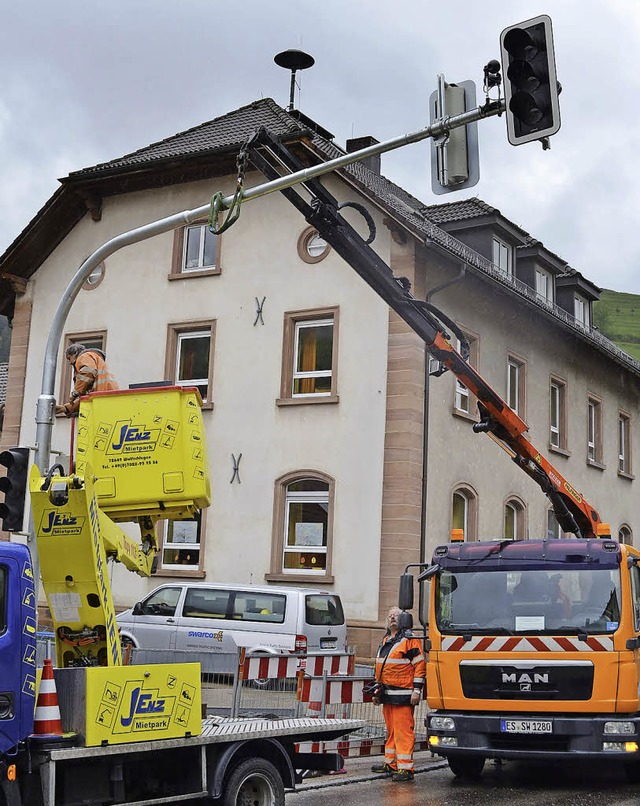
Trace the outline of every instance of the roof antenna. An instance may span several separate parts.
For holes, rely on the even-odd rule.
[[[294,108],[295,77],[297,70],[302,70],[312,67],[315,63],[314,57],[300,50],[294,49],[288,49],[277,54],[274,58],[274,62],[280,67],[291,70],[291,76],[289,106],[287,111],[291,112]]]

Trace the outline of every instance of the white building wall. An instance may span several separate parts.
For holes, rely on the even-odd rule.
[[[335,253],[313,266],[299,260],[296,240],[307,224],[294,208],[277,193],[244,205],[239,222],[222,236],[221,275],[169,281],[174,233],[165,234],[121,250],[107,259],[105,280],[93,291],[81,291],[69,315],[65,333],[107,329],[108,362],[123,389],[130,383],[164,379],[167,322],[216,319],[212,411],[205,411],[212,479],[212,503],[207,516],[205,566],[207,580],[264,583],[264,574],[269,571],[275,479],[288,471],[305,468],[323,471],[336,479],[332,573],[349,619],[377,619],[388,324],[388,308]],[[34,276],[34,304],[21,444],[33,444],[35,403],[40,391],[42,361],[50,322],[65,286],[88,255],[113,236],[156,219],[203,205],[215,190],[232,191],[231,179],[135,193],[105,199],[99,224],[85,216]],[[279,407],[284,311],[339,305],[338,404]],[[139,579],[120,568],[113,568],[114,597],[120,606],[130,604],[167,578]],[[69,452],[69,422],[56,419],[52,448]],[[231,484],[232,456],[241,454],[240,482]],[[257,298],[264,297],[263,324],[254,324]],[[386,231],[379,220],[379,248],[386,249]],[[250,176],[248,186],[259,180]]]

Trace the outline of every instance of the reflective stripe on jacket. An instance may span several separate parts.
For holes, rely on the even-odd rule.
[[[404,631],[393,637],[388,632],[384,637],[377,651],[375,675],[377,681],[382,682],[385,687],[382,702],[401,704],[409,704],[412,690],[416,689],[422,692],[425,684],[426,670],[425,660],[420,641],[409,632]]]

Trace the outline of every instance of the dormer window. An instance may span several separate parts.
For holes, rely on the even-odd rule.
[[[492,246],[492,262],[501,271],[511,276],[513,275],[513,251],[511,246],[494,236]]]
[[[574,295],[574,316],[577,321],[586,326],[590,325],[589,316],[589,305],[587,300],[578,295]]]
[[[549,302],[553,302],[553,284],[551,275],[545,271],[540,269],[536,269],[536,292],[539,299]]]

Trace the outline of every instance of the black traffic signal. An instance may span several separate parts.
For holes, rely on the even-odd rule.
[[[560,129],[560,113],[558,97],[560,90],[557,80],[551,21],[549,15],[542,15],[506,28],[501,34],[500,40],[505,93],[508,141],[514,145],[549,137]]]
[[[7,468],[6,476],[0,477],[0,491],[5,493],[4,503],[0,503],[0,517],[2,521],[2,527],[5,531],[14,532],[22,531],[23,526],[26,492],[28,476],[29,454],[29,448],[17,447],[0,452],[0,465]]]

